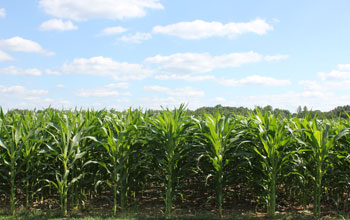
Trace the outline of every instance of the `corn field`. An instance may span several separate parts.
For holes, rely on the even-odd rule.
[[[207,202],[214,204],[218,216],[223,216],[223,211],[231,209],[230,204],[248,203],[264,211],[272,218],[279,208],[300,206],[306,209],[312,209],[315,216],[320,217],[324,207],[344,213],[350,213],[350,118],[345,119],[321,120],[316,117],[306,116],[302,118],[283,117],[272,113],[256,110],[247,116],[235,115],[221,115],[219,111],[214,115],[195,116],[189,115],[184,105],[174,110],[165,109],[157,113],[131,109],[122,113],[104,110],[45,110],[0,112],[0,198],[13,215],[20,205],[29,209],[36,204],[50,199],[66,217],[72,209],[79,209],[92,201],[108,198],[110,213],[116,214],[125,212],[147,191],[153,188],[163,203],[163,214],[170,218],[176,206],[181,206],[182,200],[188,198],[200,209]],[[188,192],[199,197],[198,199],[188,196]]]

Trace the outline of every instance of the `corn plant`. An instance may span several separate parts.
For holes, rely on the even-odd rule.
[[[146,140],[150,150],[153,154],[154,158],[154,166],[158,174],[157,176],[161,179],[164,184],[165,198],[164,197],[165,207],[165,213],[166,217],[170,217],[172,213],[173,200],[174,200],[176,184],[183,173],[185,166],[181,165],[186,153],[190,147],[188,144],[187,140],[191,138],[190,131],[193,127],[189,117],[187,116],[187,112],[184,105],[182,105],[177,109],[171,111],[168,109],[164,110],[158,115],[150,118],[148,121]]]
[[[24,172],[24,184],[26,199],[26,206],[28,209],[35,193],[33,186],[34,183],[39,181],[37,171],[37,165],[39,161],[37,161],[38,157],[37,157],[40,147],[43,143],[43,133],[44,129],[45,119],[43,114],[39,114],[35,111],[32,113],[25,113],[21,114],[21,120],[20,120],[22,128],[21,131],[21,140],[23,144],[22,151],[22,156],[21,160],[23,160]]]
[[[342,120],[338,126],[337,131],[344,131],[343,135],[338,139],[337,147],[337,152],[335,164],[339,165],[335,167],[337,177],[340,176],[338,183],[340,183],[340,186],[338,190],[339,200],[338,205],[343,202],[343,211],[350,213],[350,203],[347,198],[350,193],[350,137],[350,117],[347,113],[347,118]]]
[[[9,182],[10,190],[10,211],[13,215],[15,214],[16,192],[16,178],[20,170],[20,166],[19,162],[22,156],[22,152],[21,149],[23,145],[21,141],[22,128],[21,126],[20,115],[14,113],[10,118],[6,118],[1,109],[0,118],[1,116],[1,127],[2,139],[0,139],[0,146],[5,152],[2,159],[4,167],[3,168],[4,174],[3,178],[4,178]],[[6,119],[11,120],[7,121]]]
[[[266,111],[263,115],[258,109],[256,115],[249,115],[253,120],[251,133],[255,136],[253,147],[254,152],[259,156],[261,171],[263,173],[264,179],[262,183],[262,187],[267,195],[267,212],[270,217],[275,217],[276,201],[276,188],[278,175],[288,162],[290,157],[294,152],[289,149],[289,145],[292,140],[290,131],[286,120],[283,120],[277,116],[276,116]]]
[[[130,161],[131,154],[135,154],[134,143],[135,130],[137,130],[140,123],[141,116],[141,112],[137,111],[133,112],[130,109],[126,115],[118,114],[113,114],[106,116],[105,121],[102,128],[107,139],[106,142],[101,142],[107,153],[106,161],[99,161],[98,163],[105,168],[111,181],[110,184],[112,188],[113,196],[113,214],[116,215],[117,211],[117,192],[120,191],[120,201],[122,210],[126,209],[127,191],[129,174],[131,169],[139,162],[135,161]]]
[[[336,141],[346,134],[346,129],[342,129],[341,131],[337,131],[336,129],[331,127],[329,123],[323,123],[316,118],[318,117],[314,117],[311,121],[306,118],[302,120],[294,119],[297,125],[305,134],[306,140],[298,139],[299,143],[309,148],[314,162],[313,172],[312,174],[315,182],[314,189],[314,214],[316,217],[320,217],[321,213],[322,182],[323,177],[327,170],[328,163],[327,163],[329,156],[333,153],[333,149],[336,144]]]
[[[208,114],[204,115],[204,120],[198,120],[197,125],[200,130],[201,141],[204,146],[203,152],[199,159],[203,157],[209,158],[210,163],[212,167],[211,172],[207,177],[207,180],[210,176],[214,176],[216,196],[219,212],[219,217],[222,217],[223,192],[224,182],[224,170],[231,161],[235,159],[235,154],[240,136],[239,132],[235,131],[235,127],[236,123],[233,117],[228,117],[222,116],[218,110],[214,116]],[[232,170],[228,171],[232,174]]]
[[[87,152],[86,146],[81,146],[81,142],[85,139],[89,139],[96,141],[95,137],[89,136],[87,135],[90,128],[84,126],[85,122],[77,119],[80,119],[73,114],[68,115],[64,114],[54,115],[53,116],[57,121],[58,125],[49,121],[47,131],[51,138],[50,143],[47,143],[48,152],[43,152],[50,154],[52,159],[57,160],[59,167],[52,167],[54,172],[55,180],[46,180],[57,189],[60,196],[61,213],[65,216],[68,214],[68,192],[75,182],[76,182],[85,174],[82,172],[73,176],[72,174],[78,161],[82,159]],[[83,165],[83,167],[92,162],[87,160]]]

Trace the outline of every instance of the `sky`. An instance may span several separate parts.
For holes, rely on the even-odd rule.
[[[157,109],[164,107],[174,108],[185,102],[189,109],[217,105],[254,108],[269,105],[295,112],[299,106],[306,106],[310,109],[327,111],[339,106],[350,104],[350,12],[350,1],[346,0],[214,0],[18,0],[0,0],[0,105],[5,111],[11,109],[42,109],[50,106],[56,108],[110,109],[123,110],[128,108]]]

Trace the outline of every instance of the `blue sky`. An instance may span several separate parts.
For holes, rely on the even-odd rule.
[[[39,109],[50,106],[58,108],[114,108],[120,110],[132,107],[137,107],[158,109],[162,106],[173,107],[187,102],[189,109],[216,105],[253,107],[271,105],[276,108],[283,108],[295,112],[298,106],[306,106],[313,109],[328,110],[340,105],[350,104],[350,30],[349,26],[350,17],[348,0],[322,0],[316,1],[294,0],[216,0],[74,0],[1,0],[0,5],[0,104],[5,110],[14,108]]]

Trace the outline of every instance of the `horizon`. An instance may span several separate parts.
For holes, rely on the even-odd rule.
[[[176,109],[179,109],[180,105],[179,106],[175,106],[172,108],[165,107],[161,106],[160,107],[155,109],[149,108],[142,108],[141,106],[137,107],[130,107],[122,110],[118,110],[113,108],[108,108],[96,109],[92,107],[90,108],[75,107],[69,108],[57,108],[49,106],[47,107],[29,109],[27,108],[4,109],[0,105],[0,110],[2,110],[5,114],[10,111],[44,111],[48,109],[51,109],[59,111],[111,111],[115,111],[119,112],[128,111],[129,109],[133,111],[136,110],[140,110],[141,112],[152,111],[162,111],[168,109],[172,111]],[[275,108],[274,107],[270,105],[264,106],[255,106],[252,108],[241,106],[226,106],[219,104],[215,106],[203,106],[193,109],[188,108],[187,104],[182,103],[181,105],[184,105],[186,110],[192,111],[194,112],[202,108],[216,108],[220,107],[225,108],[245,108],[249,110],[247,111],[255,111],[256,108],[260,108],[263,109],[266,107],[270,107],[274,110],[287,111],[291,114],[298,114],[299,109],[299,107],[301,111],[304,111],[305,107],[307,108],[306,111],[311,112],[315,112],[319,111],[322,113],[326,113],[334,110],[339,107],[350,107],[350,105],[340,106],[338,106],[328,111],[322,111],[318,109],[308,109],[307,106],[299,106],[298,107],[295,111],[291,111],[287,109]]]

